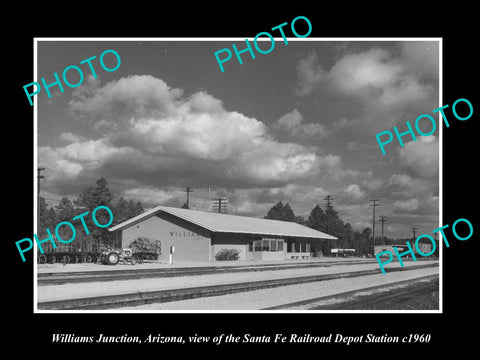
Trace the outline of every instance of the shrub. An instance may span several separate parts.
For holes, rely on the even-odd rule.
[[[215,255],[215,259],[218,261],[225,261],[238,260],[239,258],[239,256],[240,250],[234,249],[222,249]]]

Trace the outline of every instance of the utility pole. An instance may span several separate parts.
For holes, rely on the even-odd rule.
[[[330,195],[327,195],[324,199],[326,202],[326,208],[327,210],[332,208],[331,202],[330,201],[335,199]]]
[[[415,243],[416,236],[415,238],[416,234],[416,230],[418,230],[418,228],[414,227],[410,228],[412,229],[413,236],[413,240]]]
[[[332,209],[331,200],[335,200],[334,199],[331,195],[327,195],[324,199],[326,202],[326,218],[327,222],[326,227],[326,233],[329,234],[330,230],[330,217],[328,211],[328,210]],[[330,241],[331,240],[327,239],[327,249],[331,251]]]
[[[384,241],[384,224],[387,220],[386,221],[386,216],[382,215],[380,217],[380,221],[382,225],[382,241]]]
[[[413,237],[413,243],[415,243],[416,236],[416,232],[417,228],[415,227],[410,228],[412,229]]]
[[[211,200],[211,193],[212,189],[213,188],[209,187],[203,190],[208,191],[208,199],[210,203]]]
[[[41,175],[41,171],[45,170],[45,168],[43,167],[38,167],[37,170],[37,228],[40,217],[40,179],[44,178],[46,176]]]
[[[331,195],[327,195],[324,199],[326,202],[326,209],[327,211],[331,209],[332,208],[331,201],[331,200],[335,200],[334,199]],[[328,213],[326,212],[327,225],[326,230],[327,234],[329,232],[330,222],[330,218]]]
[[[209,186],[208,188],[204,189],[204,191],[208,191],[208,204],[211,204],[211,192],[213,189]]]
[[[213,199],[213,201],[218,203],[218,213],[221,213],[222,211],[222,207],[226,207],[226,205],[227,199],[225,198],[215,198],[217,199]],[[216,209],[216,205],[214,203],[212,207],[213,209],[211,210],[215,210]],[[224,202],[222,205],[222,201]]]
[[[368,205],[373,207],[373,217],[372,224],[373,242],[373,256],[375,253],[375,248],[374,250],[375,244],[375,207],[380,206],[376,202],[381,200],[373,198],[375,199],[370,199],[369,201],[374,203]]]
[[[189,194],[194,191],[189,187],[187,187],[186,190],[184,190],[187,194],[187,199],[186,203],[188,210],[189,208]]]

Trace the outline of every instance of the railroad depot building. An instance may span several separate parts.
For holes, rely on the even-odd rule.
[[[116,242],[123,248],[128,248],[136,238],[148,238],[160,243],[161,251],[159,258],[163,260],[168,259],[171,245],[175,247],[174,256],[175,260],[190,261],[216,261],[215,255],[224,249],[234,249],[238,251],[238,260],[268,260],[305,259],[316,255],[323,241],[334,240],[338,238],[296,223],[226,214],[159,206],[108,229],[115,233]]]

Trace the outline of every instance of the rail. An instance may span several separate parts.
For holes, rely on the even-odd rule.
[[[176,301],[202,297],[217,296],[242,292],[313,282],[344,278],[350,278],[376,274],[380,274],[380,269],[374,269],[370,270],[355,271],[340,273],[303,276],[247,282],[175,289],[149,291],[110,295],[81,298],[60,300],[41,302],[37,303],[38,310],[74,310],[105,309],[118,308],[126,306],[134,306],[153,303],[158,303]],[[389,269],[390,272],[405,271],[438,266],[438,262],[429,264],[394,268]]]

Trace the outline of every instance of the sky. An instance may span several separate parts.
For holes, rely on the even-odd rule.
[[[289,203],[296,214],[306,216],[315,205],[325,206],[324,198],[330,194],[334,199],[332,204],[344,221],[359,230],[372,225],[372,208],[368,199],[380,199],[375,216],[386,215],[385,235],[391,237],[409,237],[413,226],[418,227],[417,234],[430,232],[439,226],[439,128],[430,136],[418,136],[416,142],[406,135],[404,148],[395,141],[385,147],[387,153],[383,156],[374,135],[396,126],[407,131],[406,120],[413,125],[417,117],[439,107],[439,41],[334,41],[326,39],[290,39],[287,46],[280,37],[269,54],[242,54],[243,65],[233,58],[223,64],[226,72],[221,72],[214,55],[219,49],[246,46],[242,38],[217,41],[144,40],[120,41],[37,40],[37,81],[44,77],[47,83],[53,82],[55,71],[61,77],[64,69],[71,65],[79,66],[85,75],[82,84],[72,89],[65,85],[63,94],[57,86],[50,87],[51,99],[43,89],[36,97],[38,138],[37,163],[44,168],[40,194],[52,207],[63,197],[75,199],[83,188],[93,185],[98,178],[105,177],[116,197],[141,201],[146,209],[160,205],[181,206],[186,200],[186,186],[195,190],[190,195],[190,208],[209,210],[209,199],[224,197],[228,199],[228,213],[262,218],[276,202]],[[99,64],[100,55],[107,49],[114,49],[121,58],[120,68],[111,72],[105,71]],[[104,59],[107,67],[113,68],[117,62],[112,54],[107,52]],[[88,65],[79,63],[92,56],[97,78],[93,77]],[[74,69],[67,75],[71,84],[80,81]],[[425,133],[432,129],[427,120],[418,124]]]

